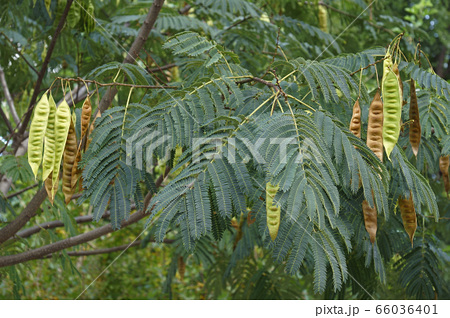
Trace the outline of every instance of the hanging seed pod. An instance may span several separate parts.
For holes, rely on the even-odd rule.
[[[383,162],[383,136],[382,138],[383,130],[383,104],[380,95],[379,91],[377,91],[373,100],[370,105],[369,112],[368,120],[367,137],[367,146],[374,152],[381,162]]]
[[[58,184],[58,177],[56,177],[56,183],[53,183],[52,178],[53,171],[52,173],[51,171],[47,179],[46,178],[44,184],[50,203],[53,205],[55,193],[57,192]]]
[[[266,204],[267,224],[272,241],[274,241],[277,236],[278,231],[280,223],[280,219],[281,207],[277,206],[278,205],[273,205],[273,201],[277,192],[280,187],[272,185],[270,182],[266,184]]]
[[[447,196],[450,190],[450,187],[449,172],[448,172],[450,160],[448,155],[446,156],[441,156],[439,160],[439,164],[440,170],[444,184],[445,190],[447,192]]]
[[[43,142],[44,137],[46,130],[50,108],[49,103],[46,92],[41,98],[35,107],[33,119],[31,123],[28,141],[28,161],[33,173],[36,179],[38,170],[42,160]]]
[[[54,99],[50,93],[49,102],[49,112],[47,124],[44,141],[44,147],[43,164],[42,162],[43,169],[43,173],[42,180],[46,180],[53,169],[54,165],[55,157],[55,125],[56,105]]]
[[[72,167],[71,178],[71,187],[74,188],[81,174],[81,170],[79,169],[78,168],[78,164],[81,159],[81,152],[79,148],[78,150]]]
[[[328,33],[328,13],[327,8],[323,5],[319,4],[318,8],[319,10],[318,16],[319,20],[319,26],[322,31]]]
[[[403,91],[404,93],[403,83],[401,79],[398,67],[398,65],[394,63],[392,69],[395,75],[397,76],[399,83],[401,94],[401,101],[402,109],[406,102],[404,99],[404,96]],[[400,114],[400,130],[403,134],[404,131],[404,128],[403,121]]]
[[[411,121],[409,133],[409,138],[412,149],[415,156],[417,157],[419,146],[421,139],[421,128],[419,114],[418,103],[415,88],[415,84],[413,79],[411,77],[410,84],[410,101],[409,120]]]
[[[394,63],[392,67],[392,70],[396,76],[398,80],[401,94],[402,107],[404,105],[403,102],[403,91],[404,93],[403,83],[401,79],[398,67],[398,65]]]
[[[400,131],[401,110],[402,100],[402,95],[398,78],[392,70],[392,59],[388,50],[383,66],[382,92],[383,102],[383,144],[389,159],[391,153],[399,137]]]
[[[58,176],[61,162],[67,138],[71,120],[71,114],[70,109],[66,101],[64,99],[63,101],[56,111],[55,120],[55,159],[53,171],[53,184],[58,183]]]
[[[412,246],[413,244],[413,240],[415,232],[417,228],[417,219],[411,192],[410,191],[410,195],[409,199],[403,198],[401,196],[398,200],[399,208],[400,206],[401,215],[403,223],[405,230],[409,236]]]
[[[184,280],[186,265],[184,261],[184,260],[183,256],[179,256],[178,259],[177,264],[178,262],[178,271],[180,278],[181,282],[182,281]]]
[[[77,149],[77,143],[75,129],[74,125],[71,119],[66,143],[63,156],[63,169],[62,184],[62,188],[65,198],[65,203],[68,204],[72,197],[75,189],[71,185],[72,170],[74,163],[76,155]]]
[[[90,121],[91,116],[92,108],[89,96],[85,99],[85,100],[82,107],[81,118],[81,133],[80,142],[82,141],[88,129]]]
[[[352,133],[359,138],[361,138],[361,110],[359,102],[359,97],[358,97],[353,107],[353,112],[352,117],[349,128]]]
[[[369,234],[370,240],[373,245],[374,243],[376,238],[377,226],[377,211],[375,207],[371,208],[366,200],[364,200],[362,204],[364,219],[365,226],[366,230]]]

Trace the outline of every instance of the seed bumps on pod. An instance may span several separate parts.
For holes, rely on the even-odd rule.
[[[400,131],[400,126],[402,102],[402,96],[399,79],[392,69],[393,67],[392,58],[388,50],[383,63],[382,95],[383,101],[383,143],[388,159],[399,137]]]
[[[49,102],[46,92],[41,98],[37,104],[34,111],[34,115],[30,126],[30,130],[28,142],[28,161],[33,173],[36,178],[39,167],[42,160],[43,140],[45,135],[50,108],[49,107]]]

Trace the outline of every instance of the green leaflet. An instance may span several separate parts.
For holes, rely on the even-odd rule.
[[[388,159],[390,159],[390,155],[399,137],[402,102],[402,95],[398,78],[392,70],[392,59],[389,52],[388,52],[383,63],[382,95],[384,107],[383,108],[383,143]]]
[[[81,8],[79,3],[73,3],[68,13],[66,21],[67,21],[67,25],[71,28],[75,28],[79,21],[81,16],[80,13]]]
[[[42,162],[43,168],[43,173],[42,180],[46,180],[47,178],[53,170],[54,163],[55,159],[55,125],[56,105],[54,99],[50,93],[49,102],[49,112],[47,125],[45,133],[44,143],[45,145],[44,149],[43,164]]]

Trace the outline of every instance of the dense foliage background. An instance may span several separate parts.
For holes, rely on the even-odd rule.
[[[222,0],[166,1],[137,59],[130,64],[121,64],[147,18],[154,1],[100,0],[74,0],[65,19],[66,0],[0,1],[0,71],[2,76],[0,138],[0,234],[13,221],[28,213],[24,228],[34,228],[32,235],[18,235],[0,243],[0,266],[8,255],[20,255],[105,226],[120,230],[87,242],[32,258],[0,268],[0,299],[74,299],[102,272],[101,276],[80,297],[86,299],[371,299],[449,299],[449,201],[439,170],[439,156],[450,154],[450,41],[449,2],[440,0],[398,1],[331,0],[327,1],[260,0]],[[74,79],[66,84],[74,91],[66,97],[78,119],[86,92],[78,77],[100,83],[122,83],[112,101],[105,100],[110,88],[88,83],[94,109],[110,110],[98,120],[80,166],[85,167],[83,189],[67,206],[60,190],[51,206],[40,181],[34,179],[26,157],[27,115],[39,96],[51,87],[56,101],[64,96],[58,77]],[[390,159],[381,164],[362,142],[348,132],[353,103],[360,93],[364,132],[369,108],[383,70],[380,61],[393,38],[403,32],[400,70],[407,102],[403,110],[403,123],[408,121],[409,78],[417,82],[423,141],[416,160],[409,144],[407,124]],[[200,132],[209,137],[301,136],[307,136],[322,147],[314,157],[330,164],[324,167],[309,166],[304,170],[314,193],[299,204],[296,221],[292,213],[296,196],[286,176],[304,177],[301,172],[273,164],[263,168],[251,162],[236,168],[221,161],[190,163],[193,134]],[[125,140],[142,128],[158,127],[175,140],[153,158],[155,165],[145,174],[116,164],[125,158]],[[286,185],[277,198],[284,208],[279,237],[272,244],[265,223],[264,189],[258,187],[272,178]],[[413,248],[404,230],[398,210],[397,197],[412,191],[419,221]],[[376,188],[376,203],[379,209],[377,242],[373,247],[364,228],[360,204]],[[149,204],[144,199],[147,193],[159,193],[150,202],[147,219],[121,227],[121,221]],[[209,222],[190,221],[189,207],[198,196],[209,203],[195,207],[207,211]],[[326,246],[323,253],[316,244],[298,239],[307,229]],[[313,226],[304,229],[300,207],[310,213]],[[340,153],[326,136],[338,136],[344,145]],[[114,202],[118,184],[131,186]],[[362,174],[364,190],[351,180],[354,175]],[[244,158],[250,151],[238,143],[238,156]],[[344,167],[353,160],[360,161],[353,171]],[[96,23],[82,9],[92,7]],[[173,155],[169,161],[162,160],[166,149]],[[98,222],[80,219],[93,213]],[[190,183],[199,178],[201,193]],[[277,97],[281,90],[296,99]],[[193,224],[199,226],[199,234],[192,234]],[[291,104],[297,119],[289,117]],[[316,200],[313,213],[307,205]],[[132,248],[120,253],[138,237]],[[110,200],[110,214],[103,214]],[[275,150],[262,146],[268,155]],[[222,206],[217,196],[224,193]],[[99,255],[85,255],[93,249]],[[35,198],[44,202],[33,206]],[[149,88],[164,85],[165,89]]]

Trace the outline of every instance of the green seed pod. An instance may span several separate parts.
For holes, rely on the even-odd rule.
[[[281,209],[278,205],[273,205],[273,200],[280,186],[274,186],[269,182],[266,186],[266,204],[267,224],[272,241],[277,237],[277,235],[280,223],[280,217]]]
[[[49,112],[47,125],[45,134],[44,145],[43,168],[43,173],[42,180],[46,180],[50,174],[53,169],[54,165],[55,155],[55,125],[56,105],[54,99],[50,93],[49,102]]]
[[[62,158],[67,138],[70,125],[71,117],[71,112],[67,103],[64,99],[63,101],[56,111],[55,124],[55,160],[54,164],[53,173],[52,183],[55,190],[55,186],[58,181],[58,177]],[[56,191],[52,193],[53,198]]]
[[[45,93],[37,104],[34,111],[34,116],[30,126],[30,130],[28,142],[28,161],[31,168],[35,177],[36,178],[39,167],[42,160],[43,142],[44,137],[46,130],[49,113],[49,102],[47,97],[47,93]]]
[[[399,137],[400,131],[400,126],[402,102],[402,95],[398,78],[392,70],[392,59],[389,52],[388,52],[384,61],[383,68],[384,69],[382,83],[383,113],[383,143],[389,160],[389,157]]]

